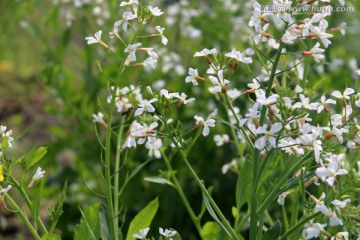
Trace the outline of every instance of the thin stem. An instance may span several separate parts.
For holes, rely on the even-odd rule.
[[[121,142],[123,134],[124,125],[123,122],[123,118],[121,118],[121,121],[118,134],[117,140],[117,144],[115,160],[115,166],[114,175],[115,173],[114,180],[114,212],[117,216],[119,213],[119,188],[120,174],[119,172],[121,160],[121,149],[122,145]]]
[[[14,186],[20,193],[22,197],[25,201],[26,204],[29,209],[32,209],[32,203],[29,197],[25,191],[22,186],[20,186],[19,182],[15,181],[17,180],[11,176],[8,177],[10,181]],[[48,232],[45,226],[40,217],[41,216],[38,216],[37,220],[37,224],[38,222],[40,228],[43,233],[44,234],[48,233]]]
[[[112,187],[111,178],[111,147],[112,125],[112,120],[115,108],[115,102],[117,89],[119,88],[120,80],[122,75],[125,70],[125,66],[124,65],[127,58],[127,54],[120,63],[120,67],[114,84],[114,88],[111,95],[111,100],[109,110],[108,121],[108,125],[106,129],[105,157],[105,180],[107,200],[107,206],[110,223],[110,229],[111,239],[118,239],[119,233],[117,213],[113,212],[116,210],[114,208]],[[137,34],[140,28],[138,27],[131,42],[132,45],[136,39]]]
[[[257,211],[257,205],[258,195],[257,188],[258,168],[260,160],[260,152],[258,149],[254,149],[253,160],[253,170],[252,183],[251,204],[250,208],[251,213],[250,222],[250,239],[257,239],[257,226],[258,218],[264,211]],[[269,97],[271,91],[277,68],[282,52],[283,45],[281,42],[275,57],[270,76],[266,90],[266,97]],[[268,106],[263,105],[261,110],[260,119],[260,127],[264,124],[266,112],[266,107]],[[287,28],[287,25],[284,27]]]
[[[231,235],[232,239],[238,240],[240,239],[225,217],[211,196],[205,187],[203,183],[199,178],[188,161],[186,155],[178,144],[178,143],[175,138],[170,135],[169,136],[170,139],[179,150],[180,155],[184,163],[188,169],[190,173],[195,180],[197,184],[200,188],[203,193],[206,197],[216,213],[220,219],[223,225],[226,229]],[[170,130],[166,122],[166,120],[164,123],[169,133],[170,133]],[[198,131],[202,131],[200,127]]]
[[[41,238],[38,234],[37,232],[31,224],[30,222],[22,210],[11,197],[7,194],[5,194],[5,197],[6,199],[10,204],[16,210],[20,217],[22,219],[29,230],[34,238],[37,240],[41,240]]]
[[[201,234],[201,227],[199,218],[196,216],[184,192],[171,166],[170,161],[167,157],[163,151],[162,154],[166,165],[168,169],[171,173],[171,178],[174,184],[174,186],[179,195],[193,222],[199,234]]]
[[[207,198],[209,202],[220,219],[226,229],[231,235],[232,238],[238,240],[239,238],[236,233],[227,220],[209,193],[202,182],[198,177],[194,170],[192,168],[186,157],[182,151],[181,150],[179,151],[183,161],[193,177],[200,188],[201,190]]]

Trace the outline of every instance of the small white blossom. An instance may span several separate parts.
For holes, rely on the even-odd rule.
[[[140,104],[139,103],[139,107],[135,112],[134,116],[138,116],[144,112],[146,110],[148,112],[154,112],[155,110],[155,108],[150,104],[157,101],[157,100],[158,99],[154,98],[150,100],[142,100]]]
[[[168,41],[168,40],[163,34],[163,33],[165,29],[166,28],[159,27],[161,26],[156,26],[155,28],[159,33],[161,37],[162,43],[163,45],[167,45]]]
[[[163,236],[170,240],[172,240],[171,236],[172,238],[175,234],[176,235],[177,232],[173,230],[164,229],[160,227],[159,229],[159,233]]]
[[[163,13],[158,7],[154,7],[154,9],[152,6],[148,6],[149,11],[150,11],[153,16],[159,16],[163,14]]]
[[[134,234],[131,236],[137,239],[145,239],[150,229],[149,226],[148,228],[142,229],[141,229],[139,234]]]
[[[280,123],[276,123],[272,125],[269,131],[264,127],[259,127],[256,132],[258,133],[256,134],[264,134],[264,135],[258,138],[255,142],[255,147],[260,150],[264,149],[264,148],[266,145],[267,141],[270,143],[272,147],[276,147],[276,139],[274,135],[282,129],[282,124]]]
[[[209,133],[210,130],[209,127],[214,127],[215,125],[215,120],[213,119],[207,119],[206,122],[203,118],[196,115],[194,117],[196,121],[196,125],[199,126],[200,126],[200,125],[204,127],[202,132],[203,136],[205,136],[206,137]]]
[[[94,35],[94,37],[90,36],[91,37],[86,37],[85,40],[86,40],[88,45],[93,44],[99,43],[101,40],[102,31],[101,30],[97,32]]]
[[[220,146],[219,147],[224,145],[224,144],[229,142],[230,140],[229,135],[225,134],[221,135],[214,135],[214,140],[216,144],[216,146]]]
[[[162,158],[161,157],[161,153],[159,149],[161,148],[163,144],[161,139],[155,139],[149,138],[145,145],[146,148],[149,149],[149,154],[148,152],[149,157],[153,157],[153,156],[158,159]]]
[[[8,192],[12,187],[12,185],[8,185],[7,187],[0,190],[0,194],[4,194],[8,193]]]
[[[218,51],[214,48],[210,50],[206,48],[200,51],[201,52],[196,52],[194,55],[194,57],[199,57],[211,55],[216,54]]]

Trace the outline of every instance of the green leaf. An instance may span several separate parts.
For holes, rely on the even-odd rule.
[[[164,178],[160,177],[145,177],[144,180],[149,182],[168,185],[173,186],[173,184],[171,182]]]
[[[180,235],[178,232],[171,238],[174,240],[182,240]],[[170,230],[174,230],[176,229],[172,229]]]
[[[108,219],[107,208],[103,205],[102,205],[99,212],[100,230],[101,239],[104,240],[109,240],[111,237],[109,231],[109,224]]]
[[[42,194],[43,184],[43,180],[42,180],[37,184],[36,184],[33,195],[32,207],[31,211],[33,219],[35,219],[34,223],[35,225],[35,229],[37,228],[37,224],[39,215],[40,207],[40,203]]]
[[[75,229],[74,240],[82,240],[86,239],[88,240],[92,239],[96,240],[100,238],[100,226],[99,213],[101,204],[99,203],[98,203],[91,206],[84,211],[80,209],[82,216],[80,220],[80,225]]]
[[[40,239],[45,240],[61,240],[61,237],[59,235],[55,234],[50,234],[48,233],[46,234]]]
[[[47,148],[45,147],[40,147],[33,151],[27,156],[27,159],[26,170],[30,169],[30,168],[36,164],[44,157],[47,152]]]
[[[204,226],[202,228],[200,234],[202,239],[211,240],[216,240],[218,235],[219,235],[221,229],[219,225],[215,222],[209,221],[210,222],[206,222]]]
[[[205,205],[209,213],[213,218],[224,230],[228,236],[232,236],[231,235],[227,230],[216,214],[208,200],[208,199],[203,192],[203,197]]]
[[[134,239],[131,235],[138,233],[142,229],[149,227],[156,213],[159,206],[158,198],[156,198],[151,202],[137,214],[131,222],[129,228],[127,235],[126,240]]]
[[[266,232],[264,234],[262,237],[262,240],[274,240],[278,239],[281,235],[282,231],[282,225],[278,218],[275,222],[270,229]]]
[[[241,169],[237,180],[236,191],[236,204],[238,209],[239,209],[243,206],[242,205],[246,203],[247,199],[246,195],[248,187],[251,186],[252,173],[253,171],[252,170],[253,166],[251,161],[247,159],[246,159],[244,164]]]

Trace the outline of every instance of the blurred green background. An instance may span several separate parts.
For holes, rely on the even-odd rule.
[[[103,39],[115,49],[119,49],[116,42],[108,38],[107,33],[111,31],[115,21],[121,18],[118,1],[86,1],[0,0],[0,125],[9,126],[16,135],[28,128],[28,133],[15,145],[10,154],[15,157],[23,155],[34,147],[48,146],[48,153],[42,164],[47,176],[44,206],[44,216],[48,206],[56,204],[57,194],[66,180],[70,185],[63,212],[58,228],[64,239],[72,239],[73,228],[79,223],[80,215],[78,206],[85,208],[101,199],[88,189],[87,185],[97,192],[103,193],[104,185],[101,174],[100,150],[92,121],[92,114],[99,111],[98,101],[105,103],[107,94],[107,81],[99,72],[95,61],[100,61],[103,69],[110,76],[115,76],[117,70],[116,58],[94,45],[87,46],[84,39],[102,28]],[[251,45],[249,38],[251,31],[247,24],[252,11],[252,2],[230,0],[174,1],[142,1],[144,5],[158,6],[166,13],[155,20],[153,26],[159,25],[166,28],[165,33],[170,43],[165,47],[160,45],[159,39],[150,39],[148,45],[153,46],[160,54],[158,70],[150,72],[136,68],[127,72],[123,81],[123,86],[131,84],[152,85],[155,90],[160,85],[172,91],[184,92],[197,99],[196,104],[179,110],[173,117],[182,121],[186,129],[193,127],[195,114],[206,116],[214,110],[216,101],[207,90],[207,86],[194,87],[184,82],[189,67],[198,68],[203,75],[206,69],[204,59],[192,57],[194,53],[205,48],[216,48],[227,53],[233,48],[243,51]],[[359,40],[360,36],[360,2],[347,0],[347,5],[356,7],[356,12],[336,13],[330,17],[330,26],[337,26],[346,21],[346,36],[334,32],[333,43],[327,50],[327,64],[311,69],[308,83],[318,94],[327,93],[331,90],[357,86],[359,91],[359,80],[354,71],[359,68],[360,54]],[[157,175],[165,166],[161,160],[154,160],[133,179],[122,197],[122,204],[127,211],[125,219],[129,220],[152,199],[159,195],[160,208],[153,223],[155,230],[157,226],[179,228],[184,239],[196,239],[195,230],[175,190],[163,185],[158,185],[143,181],[144,177]],[[234,201],[236,175],[231,173],[225,175],[221,174],[221,167],[235,157],[236,151],[229,145],[217,149],[212,139],[201,138],[194,148],[190,160],[202,179],[214,188],[214,197],[229,218]],[[11,213],[3,211],[0,215],[0,239],[26,239],[27,233],[19,220]],[[201,203],[201,193],[180,162],[175,161],[175,167],[191,203]],[[233,77],[233,86],[243,91],[252,79],[245,66],[240,66]],[[144,147],[136,150],[129,150],[125,172],[145,161],[147,153]],[[246,98],[240,98],[237,102],[242,114],[246,113],[245,104]],[[218,126],[213,133],[224,133],[226,126]],[[259,65],[255,61],[253,71],[259,73]],[[201,204],[193,206],[197,211],[201,208]],[[100,135],[105,133],[101,128]]]

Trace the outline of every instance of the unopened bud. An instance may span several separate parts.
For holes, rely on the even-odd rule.
[[[150,86],[147,86],[146,88],[147,92],[151,95],[153,95],[153,92]]]

